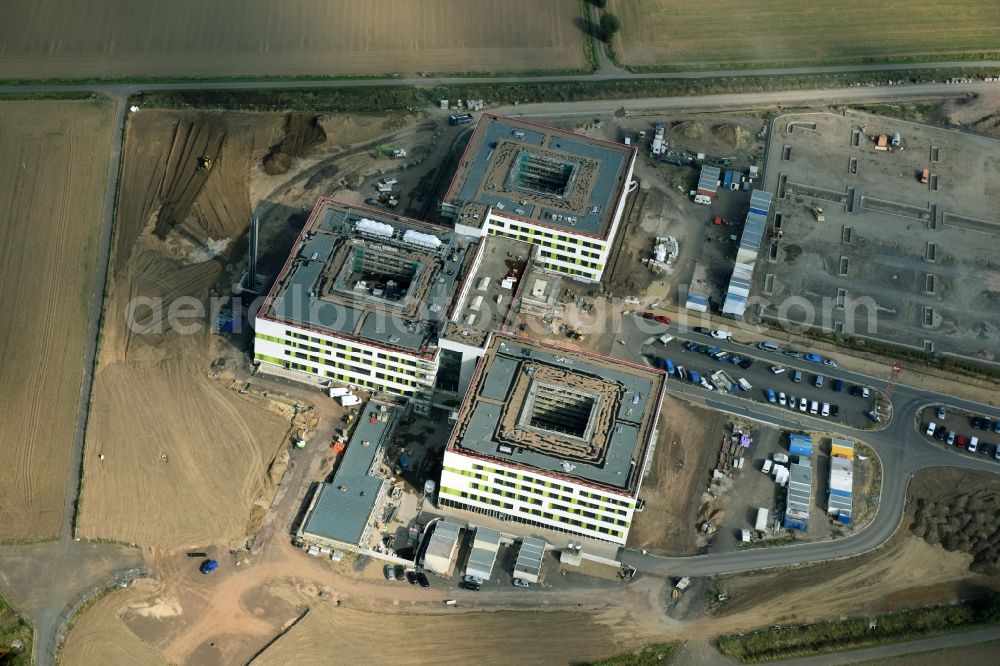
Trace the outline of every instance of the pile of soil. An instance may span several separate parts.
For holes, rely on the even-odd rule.
[[[727,123],[718,125],[712,127],[712,134],[716,140],[722,144],[737,150],[741,149],[750,144],[752,138],[749,132],[745,129],[737,125]]]
[[[671,128],[671,133],[680,137],[691,140],[696,140],[704,138],[707,132],[705,124],[702,121],[692,120],[678,123]]]
[[[263,159],[263,169],[269,175],[279,175],[287,173],[293,164],[294,159],[305,156],[315,147],[325,142],[328,136],[320,123],[320,116],[297,113],[289,113],[285,119],[283,139],[270,148],[269,152]]]
[[[938,544],[947,550],[971,554],[974,558],[969,567],[971,571],[992,576],[1000,576],[1000,485],[992,475],[984,474],[980,477],[972,474],[960,482],[946,486],[928,483],[930,492],[917,500],[914,515],[909,530],[931,544]]]

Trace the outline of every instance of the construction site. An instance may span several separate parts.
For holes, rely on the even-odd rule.
[[[1000,166],[995,157],[999,145],[995,139],[862,114],[807,113],[781,116],[772,123],[766,186],[775,193],[774,212],[752,289],[767,304],[753,314],[770,323],[788,322],[933,352],[994,361],[1000,341],[998,265],[995,247],[1000,228],[995,209]],[[798,306],[782,306],[792,296],[803,302]]]

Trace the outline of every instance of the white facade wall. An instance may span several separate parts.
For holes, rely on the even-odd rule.
[[[388,350],[361,342],[324,334],[258,317],[255,321],[255,358],[263,364],[270,364],[305,372],[324,378],[411,397],[428,397],[433,388],[438,367],[438,355],[432,361],[398,350]]]
[[[625,545],[637,502],[634,498],[566,480],[539,470],[523,470],[509,467],[497,461],[485,461],[454,451],[446,451],[440,486],[439,501],[447,505],[535,524],[543,527]]]

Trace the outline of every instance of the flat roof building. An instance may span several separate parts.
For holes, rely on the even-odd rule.
[[[833,439],[831,447],[831,462],[827,513],[842,524],[850,524],[852,519],[853,501],[853,460],[854,456],[853,445],[850,441],[841,439]]]
[[[787,528],[805,532],[808,528],[810,507],[812,502],[812,471],[810,458],[801,458],[799,462],[790,464],[785,516],[783,524]]]
[[[444,228],[326,198],[320,198],[256,318],[255,357],[264,371],[274,366],[306,373],[320,380],[331,380],[412,397],[416,409],[429,406],[439,362],[438,338],[480,243]]]
[[[513,578],[523,580],[533,584],[539,581],[546,544],[544,540],[533,537],[525,537],[520,545],[513,572]]]
[[[661,372],[622,361],[502,335],[494,336],[474,375],[445,452],[439,497],[439,504],[624,545],[630,527],[644,470],[657,432],[657,421],[664,393],[665,377]]]
[[[476,127],[441,206],[442,216],[454,220],[457,232],[473,236],[500,235],[540,246],[540,257],[546,268],[589,282],[597,282],[603,273],[620,223],[633,172],[636,150],[632,147],[522,120],[484,114]]]
[[[459,537],[462,530],[461,526],[447,520],[441,520],[435,523],[424,553],[423,566],[434,575],[443,576],[451,575],[453,564],[458,551]]]
[[[309,506],[298,536],[309,543],[353,549],[369,550],[378,545],[369,541],[372,514],[387,496],[389,481],[379,470],[385,451],[394,431],[398,416],[398,409],[394,406],[373,400],[368,402],[359,419],[332,480],[328,483],[321,484]]]

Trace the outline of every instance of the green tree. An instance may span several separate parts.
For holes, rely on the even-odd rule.
[[[610,12],[606,12],[601,15],[600,22],[600,32],[602,39],[606,42],[610,42],[614,35],[620,30],[621,24],[617,16]]]

